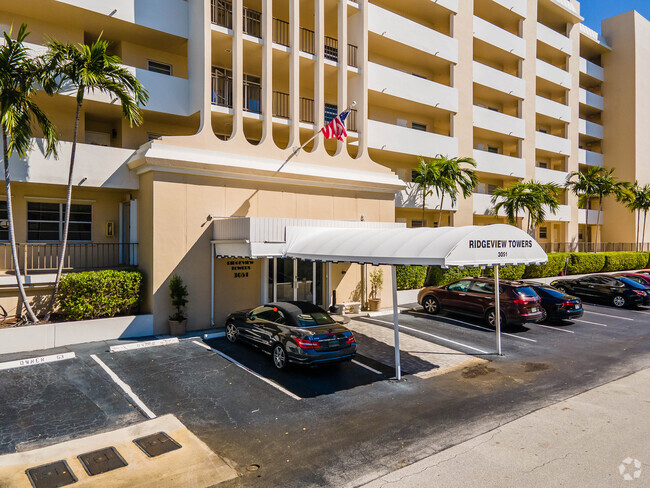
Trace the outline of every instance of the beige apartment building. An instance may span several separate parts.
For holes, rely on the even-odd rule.
[[[563,184],[568,173],[593,165],[615,167],[620,178],[650,183],[650,168],[641,136],[648,110],[644,56],[650,34],[647,20],[632,12],[605,21],[603,38],[581,24],[578,1],[558,0],[141,0],[0,0],[0,26],[28,24],[30,48],[38,55],[49,37],[64,42],[89,42],[101,35],[150,92],[142,127],[132,128],[122,120],[117,101],[99,94],[89,94],[82,113],[73,198],[74,234],[66,264],[68,270],[136,265],[144,272],[146,284],[144,311],[152,313],[155,333],[164,332],[170,308],[167,287],[170,275],[178,272],[190,286],[190,328],[199,329],[221,324],[227,312],[273,299],[305,299],[329,306],[335,290],[339,302],[366,300],[368,266],[304,262],[253,251],[277,241],[287,225],[444,225],[484,225],[504,220],[491,212],[491,191],[516,181],[533,179]],[[16,228],[27,284],[36,302],[50,282],[56,259],[74,118],[73,96],[39,94],[38,101],[60,130],[60,159],[44,159],[38,138],[27,160],[11,159]],[[429,197],[423,222],[420,196],[411,179],[418,155],[431,158],[438,154],[474,157],[481,180],[470,199],[444,203],[442,223],[437,222],[440,202]],[[595,211],[577,208],[575,196],[564,194],[559,211],[537,230],[539,241],[549,246],[580,242],[597,225]],[[604,242],[634,242],[636,221],[630,213],[609,201],[601,223]],[[293,156],[294,150],[352,102],[346,142],[317,138]],[[3,303],[15,305],[9,250],[4,246]],[[251,252],[229,251],[236,244]],[[387,285],[383,297],[390,304]]]

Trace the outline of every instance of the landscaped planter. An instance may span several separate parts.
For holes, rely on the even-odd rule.
[[[69,322],[65,322],[0,329],[0,354],[12,353],[44,349],[82,343],[119,339],[153,336],[153,314],[142,314],[144,315],[126,316]]]

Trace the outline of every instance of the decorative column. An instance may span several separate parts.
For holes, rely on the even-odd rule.
[[[299,134],[300,126],[300,87],[299,82],[300,60],[300,43],[299,0],[290,0],[289,13],[290,45],[291,49],[289,67],[290,117],[291,124],[290,129],[289,143],[288,148],[300,146],[300,138]]]
[[[314,21],[315,27],[315,45],[316,55],[314,79],[314,106],[315,122],[316,128],[322,127],[324,120],[324,106],[325,102],[324,87],[324,37],[325,33],[324,18],[324,0],[314,0],[315,17]],[[323,137],[315,137],[313,152],[323,145]]]
[[[240,138],[244,138],[243,119],[243,105],[244,101],[243,74],[243,2],[236,1],[232,3],[232,28],[233,32],[232,49],[232,82],[233,126],[231,139]]]
[[[263,0],[262,5],[262,20],[261,33],[263,41],[262,52],[261,100],[261,106],[263,118],[262,136],[259,144],[261,144],[273,138],[272,112],[273,74],[272,76],[273,60],[273,19],[272,0]]]

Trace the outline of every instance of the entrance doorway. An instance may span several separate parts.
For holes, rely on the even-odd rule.
[[[314,261],[307,261],[298,259],[284,258],[269,259],[269,264],[268,297],[274,301],[290,301],[297,300],[310,302],[320,305],[322,304],[322,264]]]

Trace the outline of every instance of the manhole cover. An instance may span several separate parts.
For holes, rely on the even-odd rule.
[[[164,432],[160,432],[148,436],[137,439],[133,441],[142,451],[150,457],[154,457],[180,448],[181,446]]]
[[[87,473],[92,476],[107,472],[116,469],[127,466],[126,462],[114,447],[110,447],[77,456]]]
[[[77,482],[76,476],[74,475],[65,461],[58,461],[53,463],[48,464],[32,468],[26,470],[26,474],[31,483],[34,488],[55,488],[68,485]]]

